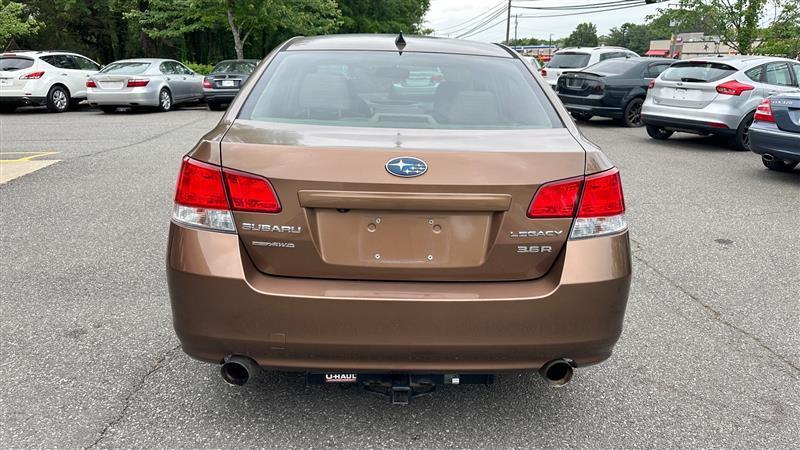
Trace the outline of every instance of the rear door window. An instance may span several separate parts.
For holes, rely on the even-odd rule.
[[[79,70],[78,65],[67,55],[50,55],[46,56],[42,56],[41,59],[51,65],[58,68],[65,69],[75,70]]]
[[[563,52],[555,54],[547,65],[550,68],[568,68],[566,69],[582,68],[587,66],[590,59],[590,55],[586,53],[574,52]]]
[[[633,69],[639,63],[635,61],[627,59],[612,59],[599,62],[588,67],[584,71],[597,74],[617,75],[625,73]]]
[[[793,86],[792,74],[788,63],[783,62],[779,63],[770,63],[766,65],[764,79],[764,83],[772,85],[783,86]]]
[[[686,62],[678,62],[671,65],[662,75],[662,79],[668,81],[697,82],[714,82],[731,75],[738,70],[726,64],[710,62],[695,61],[688,61]]]
[[[600,55],[600,61],[608,60],[609,59],[622,58],[626,58],[628,55],[624,52],[607,52],[609,53],[604,53]]]
[[[647,78],[656,78],[670,66],[669,62],[662,64],[656,64],[650,65],[647,69],[645,76]]]
[[[33,66],[34,60],[29,58],[20,57],[12,56],[2,56],[0,59],[0,71],[14,71],[21,70],[29,68]]]
[[[160,69],[163,74],[173,75],[171,74],[179,74],[179,70],[174,63],[170,62],[171,61],[167,61],[162,63],[161,62]]]
[[[383,52],[377,51],[289,51],[281,53],[273,60],[248,97],[239,117],[243,119],[274,122],[362,127],[447,129],[518,129],[563,127],[552,105],[523,62],[517,59],[444,54]]]
[[[794,75],[795,85],[800,86],[800,64],[792,64],[793,71]]]

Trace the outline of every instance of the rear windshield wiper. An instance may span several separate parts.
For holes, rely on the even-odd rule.
[[[680,79],[683,82],[699,82],[704,83],[709,81],[704,79],[698,78],[688,77],[684,77]]]

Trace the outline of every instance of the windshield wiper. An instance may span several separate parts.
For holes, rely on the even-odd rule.
[[[709,81],[704,79],[698,78],[688,77],[684,77],[680,79],[683,82],[699,82],[704,83]]]

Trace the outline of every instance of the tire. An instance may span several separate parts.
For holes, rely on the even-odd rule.
[[[222,103],[208,101],[208,106],[209,110],[216,111],[223,111],[227,109],[227,107]]]
[[[9,104],[11,105],[0,105],[0,113],[8,114],[13,113],[17,109],[17,105]]]
[[[749,132],[750,127],[753,122],[755,113],[751,112],[744,118],[737,129],[736,134],[731,139],[730,143],[734,150],[743,151],[751,151]]]
[[[663,129],[663,128],[651,125],[646,125],[646,130],[648,135],[652,138],[658,140],[666,140],[674,134],[674,132]]]
[[[787,163],[781,160],[775,159],[768,161],[762,158],[762,162],[767,169],[775,171],[784,172],[791,172],[798,164],[797,162],[791,163]]]
[[[117,108],[118,107],[114,106],[107,105],[105,106],[101,106],[99,107],[103,113],[107,114],[111,114],[116,112]]]
[[[159,98],[158,96],[159,104],[157,107],[158,111],[163,112],[167,112],[171,110],[173,106],[173,99],[170,91],[166,88],[162,88],[159,93]]]
[[[645,99],[639,98],[634,98],[628,102],[624,109],[622,122],[626,127],[633,128],[637,128],[643,126],[641,111]]]
[[[583,122],[588,122],[593,116],[592,114],[583,112],[571,112],[572,117],[577,120]]]
[[[54,113],[61,113],[66,111],[69,109],[71,100],[69,93],[64,87],[56,85],[56,86],[51,87],[47,95],[46,104],[47,110]]]

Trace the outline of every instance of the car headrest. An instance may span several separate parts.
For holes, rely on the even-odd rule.
[[[496,96],[490,92],[486,91],[480,91],[468,90],[457,93],[453,99],[448,115],[448,122],[455,124],[494,124],[500,122],[500,116]]]
[[[339,74],[315,73],[309,73],[303,80],[299,96],[299,103],[300,107],[312,110],[346,110],[350,108],[350,99],[349,86],[343,75]]]

